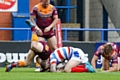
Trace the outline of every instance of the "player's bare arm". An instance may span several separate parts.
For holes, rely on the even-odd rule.
[[[50,26],[48,27],[53,28],[55,26],[58,21],[58,15],[54,15],[53,18],[54,19]]]
[[[34,20],[36,17],[31,15],[30,18],[31,22],[35,25],[35,28],[37,32],[37,35],[43,35],[43,34],[40,28],[39,28]]]
[[[37,26],[35,21],[33,20],[37,17],[36,16],[30,15],[30,19],[31,21],[35,26],[36,27],[38,28],[38,26]]]
[[[98,56],[94,55],[92,59],[91,63],[94,69],[96,70],[96,61],[98,60]]]
[[[54,19],[52,23],[47,27],[45,28],[44,32],[48,32],[51,28],[55,28],[53,27],[57,24],[58,20],[58,15],[54,15],[53,18]]]
[[[111,68],[108,69],[110,70],[104,70],[101,72],[114,72],[118,71],[118,64],[114,63],[114,65],[113,63]]]

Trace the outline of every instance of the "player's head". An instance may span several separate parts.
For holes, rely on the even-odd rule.
[[[45,60],[42,60],[41,64],[40,64],[43,70],[41,71],[43,72],[49,70],[50,66],[49,59]]]
[[[112,46],[110,44],[106,44],[104,47],[104,53],[107,57],[108,56],[112,53]]]
[[[47,8],[50,3],[50,0],[40,0],[41,3],[44,8]]]

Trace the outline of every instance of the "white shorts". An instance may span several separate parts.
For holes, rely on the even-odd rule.
[[[86,56],[85,55],[83,51],[81,49],[75,48],[74,53],[72,55],[71,59],[73,60],[80,61],[80,63],[84,63],[88,62],[88,57]]]

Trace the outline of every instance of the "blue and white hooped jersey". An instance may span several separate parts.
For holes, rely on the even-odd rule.
[[[50,56],[50,63],[52,64],[53,63],[57,63],[57,64],[64,61],[64,60],[68,60],[72,59],[77,60],[81,62],[83,61],[84,57],[84,53],[81,49],[77,48],[69,47],[63,47],[56,49]]]

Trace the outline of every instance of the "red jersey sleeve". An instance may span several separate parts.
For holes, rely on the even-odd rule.
[[[54,7],[53,8],[53,16],[56,15],[58,15],[57,9]]]
[[[36,16],[37,15],[38,7],[36,6],[34,6],[31,11],[30,14],[31,15]]]

